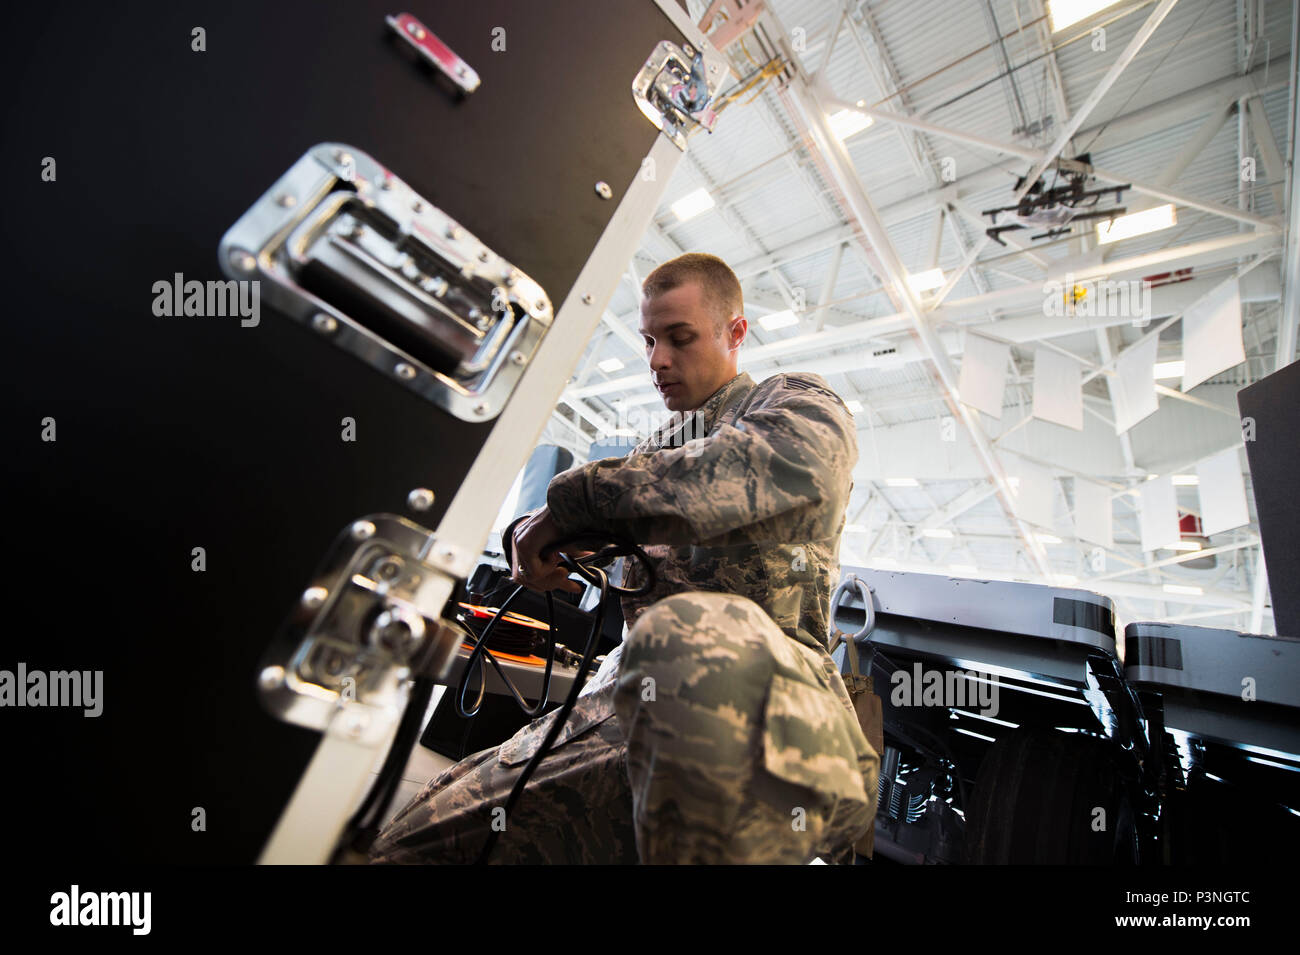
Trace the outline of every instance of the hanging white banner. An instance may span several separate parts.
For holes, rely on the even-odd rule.
[[[1022,459],[1016,459],[1007,469],[1009,477],[1017,479],[1013,483],[1013,494],[1015,501],[1015,511],[1018,517],[1032,524],[1047,528],[1054,528],[1055,522],[1056,481],[1049,470]]]
[[[995,418],[1001,418],[1006,374],[1011,348],[1006,344],[966,332],[960,369],[959,390],[961,401]]]
[[[1198,485],[1203,533],[1207,536],[1244,525],[1249,523],[1249,514],[1240,459],[1237,448],[1231,448],[1203,460],[1197,464]]]
[[[1143,341],[1130,347],[1117,358],[1115,365],[1116,374],[1109,378],[1111,396],[1116,419],[1115,426],[1117,434],[1121,434],[1157,410],[1158,402],[1155,390],[1154,368],[1159,341],[1157,335],[1151,335]]]
[[[1113,535],[1112,500],[1110,488],[1077,477],[1074,481],[1074,506],[1075,534],[1077,538],[1095,543],[1107,548],[1114,548]]]
[[[1245,361],[1241,322],[1242,318],[1239,281],[1235,276],[1221,284],[1185,312],[1182,318],[1184,371],[1181,390],[1185,393],[1204,381]]]
[[[1170,475],[1146,481],[1140,487],[1139,517],[1141,544],[1142,549],[1147,552],[1171,547],[1181,539],[1178,514],[1176,492]]]
[[[1073,359],[1047,348],[1035,349],[1032,416],[1080,431],[1083,427],[1083,407],[1080,363]]]

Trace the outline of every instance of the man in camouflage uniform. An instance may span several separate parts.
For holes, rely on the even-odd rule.
[[[516,527],[514,579],[535,590],[580,589],[554,557],[538,556],[548,543],[584,531],[612,533],[641,543],[654,565],[656,584],[651,594],[621,600],[629,632],[587,685],[553,746],[522,794],[492,855],[493,862],[808,862],[816,856],[851,859],[850,845],[866,832],[874,818],[879,759],[859,726],[845,686],[827,650],[830,590],[838,577],[837,553],[858,452],[852,416],[818,374],[777,374],[758,384],[736,365],[745,330],[739,283],[729,268],[713,256],[690,254],[660,266],[643,282],[642,330],[652,375],[673,418],[625,457],[600,459],[558,475],[548,487],[547,504]],[[503,745],[469,756],[430,782],[385,828],[372,849],[373,862],[471,862],[477,857],[520,771],[542,743],[556,713],[527,725]],[[625,558],[623,585],[635,589],[644,581],[639,563]]]

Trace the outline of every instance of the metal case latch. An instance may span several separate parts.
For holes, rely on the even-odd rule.
[[[433,533],[396,515],[379,514],[356,521],[336,539],[311,586],[307,588],[264,659],[259,681],[265,707],[283,721],[325,731],[338,711],[343,710],[353,738],[363,742],[390,724],[386,717],[399,711],[405,700],[407,680],[417,676],[443,677],[466,635],[454,624],[447,623],[442,614],[457,580],[438,563]]]
[[[553,320],[552,304],[542,287],[364,152],[342,144],[321,144],[308,151],[225,233],[218,252],[225,273],[236,280],[261,280],[261,293],[272,305],[464,421],[486,421],[500,412]]]

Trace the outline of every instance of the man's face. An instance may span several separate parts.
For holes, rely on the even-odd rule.
[[[743,340],[747,325],[743,317],[728,319],[725,330],[718,330],[716,314],[708,308],[700,284],[692,281],[642,302],[640,332],[643,338],[653,381],[669,410],[685,412],[693,410],[737,374],[737,350]]]

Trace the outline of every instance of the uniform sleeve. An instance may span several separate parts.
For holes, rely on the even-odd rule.
[[[594,461],[556,476],[548,486],[547,505],[562,535],[587,530],[609,532],[645,544],[679,545],[703,542],[783,515],[826,527],[805,529],[812,536],[830,536],[842,514],[818,504],[843,501],[858,454],[853,418],[839,398],[823,384],[809,386],[807,378],[793,382],[784,379],[733,425],[725,425],[713,434],[675,447]]]

